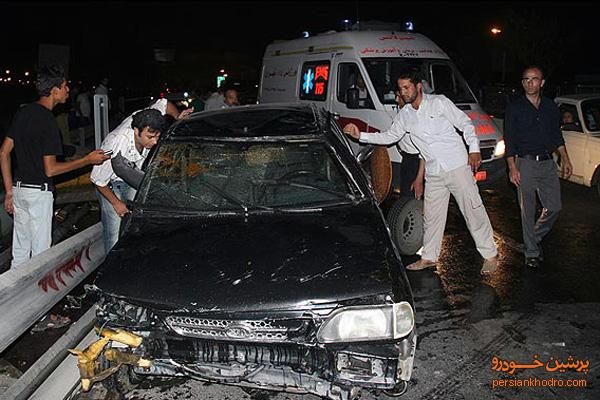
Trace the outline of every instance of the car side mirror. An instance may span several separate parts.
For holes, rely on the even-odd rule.
[[[130,161],[121,155],[120,151],[118,154],[113,157],[110,161],[114,172],[118,176],[122,179],[130,186],[136,190],[140,188],[142,180],[144,176],[144,172],[136,168],[135,164]]]
[[[359,92],[358,88],[348,88],[346,92],[346,105],[348,109],[358,109],[360,108],[359,103]]]

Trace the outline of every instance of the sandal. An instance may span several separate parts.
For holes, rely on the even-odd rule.
[[[47,314],[30,330],[33,332],[40,332],[44,331],[48,329],[58,329],[68,325],[71,323],[71,319],[69,317],[56,314]]]
[[[430,268],[435,268],[436,264],[435,262],[427,260],[421,259],[417,261],[407,266],[406,265],[406,270],[413,271],[417,271]]]

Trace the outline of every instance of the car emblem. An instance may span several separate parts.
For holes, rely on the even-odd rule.
[[[235,324],[237,325],[232,325],[228,327],[225,331],[225,335],[230,338],[235,339],[243,339],[252,338],[254,335],[252,331],[247,327],[242,325],[239,325]]]

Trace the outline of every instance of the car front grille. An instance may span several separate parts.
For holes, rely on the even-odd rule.
[[[300,320],[287,320],[283,321],[265,320],[233,320],[201,318],[188,316],[168,316],[165,320],[168,325],[178,334],[183,336],[204,339],[235,341],[256,342],[287,342],[291,335],[296,336],[302,329],[306,325],[306,321]]]
[[[217,364],[226,364],[234,362],[242,364],[259,364],[282,365],[313,371],[322,369],[329,365],[330,361],[325,351],[321,349],[289,344],[276,343],[266,344],[234,343],[227,343],[196,339],[168,338],[167,342],[168,354],[174,361],[186,363]]]

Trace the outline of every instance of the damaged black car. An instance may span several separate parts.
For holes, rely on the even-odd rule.
[[[148,362],[130,365],[135,377],[182,376],[214,382],[298,393],[310,393],[334,399],[355,399],[362,390],[384,390],[389,396],[404,393],[411,375],[416,343],[414,308],[410,285],[368,178],[357,161],[333,117],[313,107],[282,105],[257,105],[194,114],[173,124],[150,158],[134,202],[128,205],[133,212],[122,222],[120,239],[100,268],[92,290],[98,297],[97,307],[98,329],[132,334],[142,341],[122,350]]]

